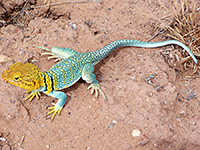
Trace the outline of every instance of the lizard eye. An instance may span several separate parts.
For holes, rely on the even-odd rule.
[[[20,77],[15,77],[14,79],[16,82],[19,78]]]

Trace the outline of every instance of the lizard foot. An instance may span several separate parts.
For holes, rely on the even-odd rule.
[[[102,98],[106,99],[106,97],[104,93],[101,89],[99,84],[97,83],[98,84],[92,83],[88,88],[88,90],[91,89],[91,94],[90,92],[91,96],[94,92],[95,90],[95,97],[98,97],[98,92],[100,92],[100,94],[104,97]]]
[[[47,116],[48,115],[49,115],[53,113],[52,118],[51,116],[52,121],[57,113],[60,114],[61,110],[62,110],[63,106],[59,106],[54,103],[51,104],[54,105],[54,106],[47,108],[52,111],[48,112]]]
[[[44,52],[40,54],[43,55],[52,55],[47,58],[48,60],[51,59],[57,58],[55,60],[55,62],[61,60],[57,55],[54,54],[56,53],[51,52],[53,51],[49,49],[44,47],[38,46],[36,47],[39,48],[40,48],[47,51],[48,52]]]
[[[41,95],[39,91],[27,91],[26,93],[32,92],[30,93],[31,94],[24,99],[27,100],[29,99],[30,103],[34,97],[35,97],[35,95],[38,100],[40,95]]]

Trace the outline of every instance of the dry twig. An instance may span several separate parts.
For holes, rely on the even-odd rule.
[[[101,2],[101,0],[86,0],[84,1],[73,1],[65,2],[55,3],[51,4],[43,5],[33,7],[31,7],[36,9],[39,8],[46,7],[59,5],[68,4],[81,3],[90,3]]]

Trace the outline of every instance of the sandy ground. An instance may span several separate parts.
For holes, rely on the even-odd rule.
[[[71,87],[63,90],[68,96],[68,101],[60,115],[56,116],[55,120],[51,122],[50,116],[46,116],[48,111],[47,107],[51,106],[51,101],[58,101],[53,98],[43,94],[39,100],[35,99],[31,102],[23,100],[27,95],[24,90],[7,83],[0,77],[0,149],[7,150],[11,149],[30,150],[46,150],[44,149],[56,150],[166,150],[170,149],[175,150],[200,150],[200,96],[199,92],[200,88],[200,78],[189,79],[185,79],[176,73],[174,69],[169,67],[160,53],[160,51],[169,47],[154,48],[150,49],[130,47],[128,48],[119,48],[114,51],[106,58],[99,63],[95,68],[95,73],[100,84],[107,97],[105,102],[101,96],[96,100],[87,89],[88,84],[81,80]],[[14,62],[30,62],[35,64],[43,71],[48,70],[55,64],[53,60],[47,60],[47,57],[40,55],[43,51],[33,46],[44,46],[50,48],[54,46],[73,48],[79,52],[95,51],[115,40],[124,39],[133,39],[145,41],[152,37],[165,24],[159,18],[169,15],[162,6],[169,8],[172,4],[176,4],[176,2],[156,0],[154,1],[140,0],[135,1],[129,0],[102,0],[101,3],[67,4],[52,7],[53,13],[49,18],[45,18],[42,14],[48,9],[44,7],[34,11],[35,19],[28,23],[26,28],[22,29],[16,26],[9,25],[0,29],[0,54],[8,56],[13,61],[0,63],[0,74]],[[166,40],[162,36],[158,36],[152,41],[159,41]],[[182,100],[192,95],[197,95],[186,102]],[[52,0],[51,3],[60,2],[64,2],[61,0]],[[37,5],[45,4],[41,1],[37,1]],[[5,5],[10,5],[11,1]]]

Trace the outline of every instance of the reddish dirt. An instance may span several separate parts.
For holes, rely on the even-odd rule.
[[[99,63],[95,68],[95,72],[102,88],[108,98],[105,102],[101,96],[96,100],[87,89],[88,84],[81,80],[71,87],[63,90],[68,96],[68,102],[62,111],[60,117],[58,114],[53,122],[46,115],[48,111],[47,107],[51,106],[51,101],[58,101],[53,98],[42,94],[39,101],[35,98],[32,102],[24,101],[26,95],[24,90],[7,83],[0,77],[0,147],[5,150],[9,149],[42,150],[48,149],[57,150],[78,150],[82,149],[91,150],[170,150],[200,150],[200,85],[200,78],[185,79],[176,73],[174,69],[169,67],[159,52],[168,47],[154,48],[150,49],[130,47],[128,48],[119,48],[114,51],[106,58]],[[5,55],[12,59],[12,62],[0,63],[0,74],[14,62],[31,62],[38,66],[42,71],[48,70],[55,64],[53,60],[47,60],[47,56],[41,56],[42,50],[36,48],[33,46],[44,46],[50,48],[54,46],[73,48],[79,52],[85,52],[98,50],[107,44],[115,40],[124,39],[133,39],[145,41],[152,37],[165,24],[159,19],[169,14],[162,6],[169,8],[173,4],[177,4],[167,0],[162,1],[160,0],[151,1],[141,0],[134,1],[126,0],[101,0],[104,2],[98,3],[70,4],[60,5],[52,7],[54,14],[64,16],[57,18],[45,18],[40,15],[47,11],[45,7],[34,11],[35,15],[40,16],[29,22],[26,28],[22,29],[16,26],[10,25],[0,28],[0,54]],[[181,100],[192,94],[191,91],[197,95],[186,102]],[[136,137],[132,136],[133,130],[139,130],[140,134]],[[166,39],[159,36],[152,41],[161,41]],[[43,5],[42,1],[38,1],[37,5]],[[52,0],[51,3],[56,3],[56,0]],[[76,30],[71,27],[76,27]]]

